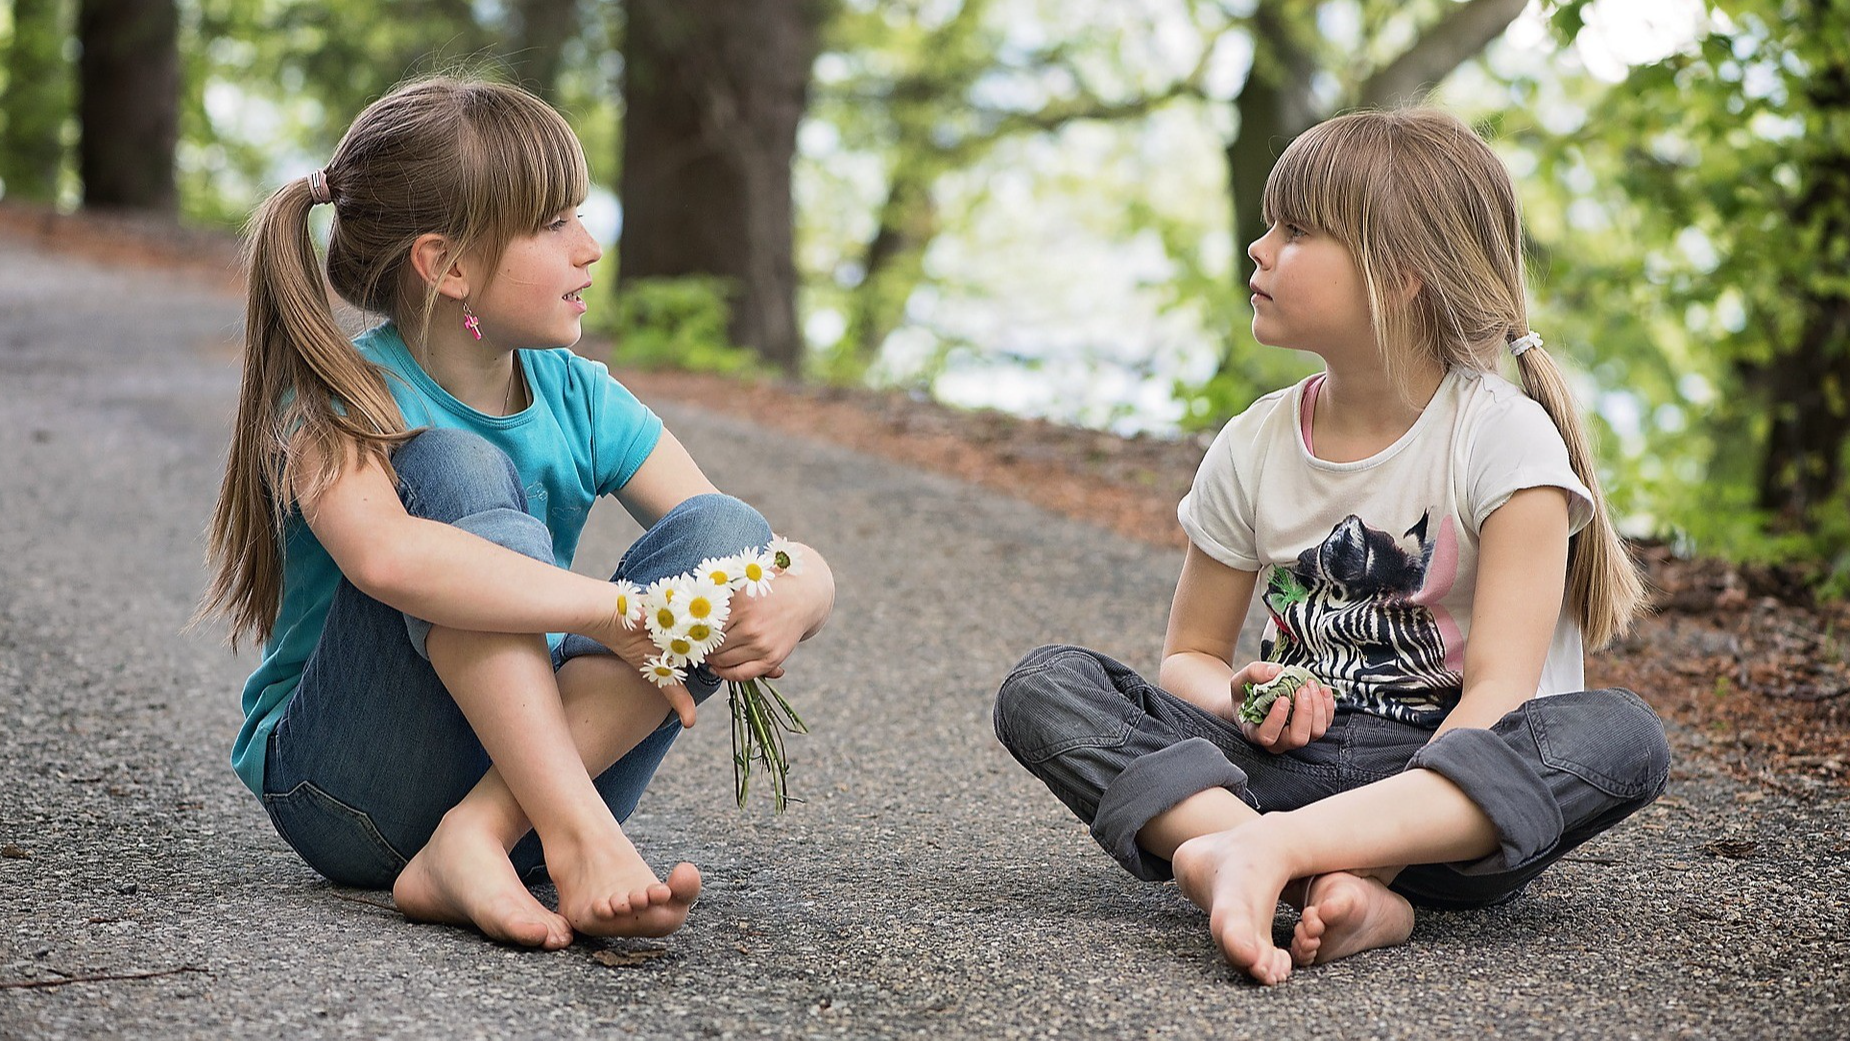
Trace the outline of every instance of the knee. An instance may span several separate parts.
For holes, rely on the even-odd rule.
[[[1543,704],[1561,699],[1561,711],[1545,714],[1535,731],[1545,761],[1555,767],[1568,769],[1618,798],[1647,804],[1663,791],[1668,777],[1670,754],[1662,722],[1648,704],[1630,690],[1616,688],[1543,699]]]
[[[770,526],[758,510],[741,500],[721,493],[709,493],[691,497],[679,504],[664,517],[661,523],[686,528],[701,557],[725,556],[748,548],[763,547],[773,536]]]
[[[1623,733],[1619,740],[1627,744],[1617,753],[1634,757],[1637,768],[1635,780],[1648,799],[1655,799],[1664,789],[1667,784],[1671,755],[1662,721],[1651,707],[1632,691],[1617,688],[1610,693],[1618,696],[1619,705],[1614,709],[1623,721],[1613,727]]]
[[[1073,712],[1074,702],[1084,700],[1084,692],[1092,686],[1080,678],[1097,664],[1091,651],[1066,645],[1046,645],[1029,652],[1003,680],[997,691],[992,722],[1000,742],[1019,757],[1039,758],[1050,745],[1069,740],[1088,728],[1080,717],[1090,714]]]
[[[392,456],[400,496],[408,512],[417,517],[449,523],[463,517],[496,509],[526,510],[526,499],[519,473],[505,452],[476,434],[451,429],[429,427],[399,446]]]

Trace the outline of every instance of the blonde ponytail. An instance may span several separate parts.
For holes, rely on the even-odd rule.
[[[1613,525],[1598,477],[1590,437],[1559,366],[1539,343],[1519,353],[1516,362],[1524,392],[1544,408],[1565,442],[1573,471],[1592,494],[1593,510],[1590,522],[1570,540],[1567,590],[1568,604],[1580,622],[1586,646],[1595,650],[1624,635],[1646,604],[1646,588],[1639,568]]]

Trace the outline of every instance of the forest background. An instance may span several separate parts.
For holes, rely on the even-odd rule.
[[[585,144],[596,184],[585,217],[608,245],[592,313],[626,365],[662,364],[879,386],[1113,430],[1175,437],[1213,428],[1265,392],[1312,370],[1311,360],[1252,342],[1244,245],[1261,232],[1257,195],[1274,158],[1296,133],[1336,111],[1432,99],[1473,121],[1515,173],[1531,237],[1532,324],[1574,371],[1625,530],[1687,552],[1796,567],[1824,593],[1850,592],[1850,33],[1849,0],[741,0],[14,0],[0,5],[0,201],[66,210],[125,210],[233,229],[276,184],[321,166],[354,113],[407,74],[467,70],[525,83],[565,110]]]

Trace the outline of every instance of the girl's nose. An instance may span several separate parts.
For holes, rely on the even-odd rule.
[[[1259,268],[1269,268],[1269,258],[1271,254],[1269,243],[1274,229],[1268,229],[1264,235],[1250,243],[1246,253]]]

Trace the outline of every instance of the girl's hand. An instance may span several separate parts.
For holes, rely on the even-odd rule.
[[[659,653],[645,626],[637,622],[634,629],[626,629],[614,610],[615,593],[613,587],[611,595],[612,606],[609,618],[597,630],[584,633],[607,647],[620,659],[639,671],[650,658]],[[693,727],[696,719],[696,703],[684,684],[676,683],[659,689],[666,702],[676,713],[684,729]]]
[[[824,570],[810,566],[816,559],[809,558],[802,573],[779,575],[769,593],[753,598],[742,591],[734,592],[723,644],[706,658],[708,666],[724,680],[782,677],[782,664],[800,641],[815,631],[830,612],[833,602],[833,580]]]
[[[1253,662],[1233,675],[1228,712],[1248,740],[1274,754],[1278,754],[1306,746],[1325,735],[1335,713],[1334,693],[1319,682],[1306,683],[1289,699],[1281,698],[1276,701],[1262,723],[1255,725],[1239,719],[1238,710],[1245,697],[1245,684],[1270,682],[1282,671],[1282,666],[1269,662]]]

